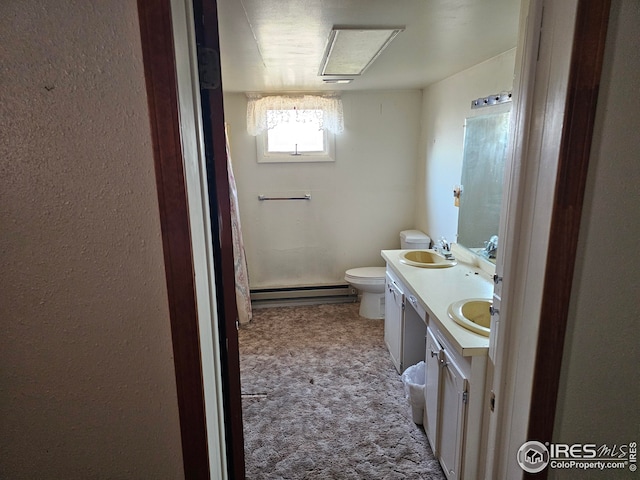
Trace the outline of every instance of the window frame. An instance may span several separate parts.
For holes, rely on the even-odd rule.
[[[325,147],[324,151],[302,152],[295,153],[293,152],[269,152],[268,147],[268,131],[266,130],[256,136],[257,160],[258,163],[297,163],[320,162],[335,162],[335,134],[323,128],[323,142]]]

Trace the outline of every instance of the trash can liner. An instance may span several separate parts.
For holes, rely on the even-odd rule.
[[[412,409],[412,415],[414,423],[421,425],[423,422],[423,412],[425,404],[424,392],[425,382],[425,364],[423,360],[417,364],[407,368],[401,377],[403,382],[405,395]]]

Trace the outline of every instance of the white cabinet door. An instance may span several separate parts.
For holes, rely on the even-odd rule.
[[[437,457],[439,448],[438,439],[438,419],[440,415],[439,408],[439,396],[440,359],[443,352],[430,327],[427,327],[425,362],[426,367],[425,372],[425,407],[423,419],[423,425],[433,452]]]
[[[439,459],[448,480],[461,479],[462,457],[464,442],[466,404],[467,380],[448,352],[444,349],[444,363],[440,372],[441,394],[441,422],[439,426]]]
[[[402,355],[403,310],[404,296],[402,291],[395,281],[387,274],[386,278],[385,303],[384,338],[395,367],[399,374],[403,371],[401,363]]]

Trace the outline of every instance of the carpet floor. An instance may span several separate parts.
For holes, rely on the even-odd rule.
[[[396,372],[384,344],[383,320],[367,320],[358,316],[358,304],[320,305],[256,309],[251,324],[241,327],[239,333],[246,471],[248,480],[275,479],[443,479],[444,475],[428,444],[424,429],[412,422],[411,407],[406,399],[401,378]]]

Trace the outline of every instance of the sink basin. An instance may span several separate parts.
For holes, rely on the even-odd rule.
[[[469,330],[489,338],[490,332],[491,318],[490,309],[493,300],[477,298],[459,300],[451,304],[448,309],[448,315],[457,323]]]
[[[435,251],[430,249],[426,250],[411,250],[406,252],[401,255],[400,262],[410,265],[425,268],[441,268],[452,267],[458,263],[454,260],[449,260]]]

